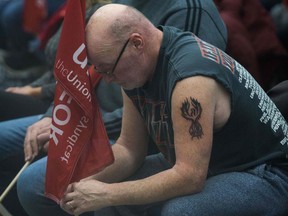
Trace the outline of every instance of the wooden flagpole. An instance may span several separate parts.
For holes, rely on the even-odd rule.
[[[0,205],[1,203],[5,197],[9,192],[17,181],[20,175],[30,163],[28,160],[21,169],[14,178],[2,194],[1,193],[0,200]]]
[[[0,202],[0,216],[12,216],[5,208]]]

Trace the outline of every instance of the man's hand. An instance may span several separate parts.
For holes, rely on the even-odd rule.
[[[99,181],[95,180],[85,180],[77,183],[73,183],[69,185],[66,192],[61,200],[60,205],[62,209],[70,214],[79,215],[85,212],[90,211],[94,211],[110,205],[105,198],[107,194],[106,188],[110,184],[103,183]]]
[[[49,139],[51,123],[52,123],[52,119],[48,117],[45,117],[36,123],[32,125],[27,129],[26,136],[24,142],[24,147],[25,161],[31,161],[38,155],[41,150],[45,152],[47,152]]]
[[[34,87],[27,85],[28,86],[20,87],[10,87],[5,90],[7,92],[18,94],[29,95],[29,96],[38,97],[41,95],[42,87]]]

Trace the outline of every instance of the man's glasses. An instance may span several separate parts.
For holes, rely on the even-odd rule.
[[[118,56],[113,67],[111,71],[100,71],[96,69],[95,69],[98,73],[103,74],[110,76],[113,74],[116,68],[118,63],[126,48],[130,40],[130,37],[125,43]]]

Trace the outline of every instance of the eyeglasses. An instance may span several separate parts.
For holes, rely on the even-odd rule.
[[[111,71],[100,71],[95,68],[95,70],[98,72],[96,73],[104,74],[110,76],[113,74],[116,68],[118,63],[126,48],[130,40],[130,37],[125,43],[120,52]]]

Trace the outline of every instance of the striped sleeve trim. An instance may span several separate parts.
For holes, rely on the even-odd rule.
[[[201,0],[186,0],[188,11],[186,18],[185,29],[185,31],[190,31],[198,35],[199,31],[202,14],[202,9]]]

